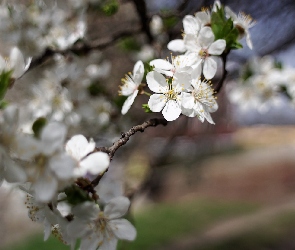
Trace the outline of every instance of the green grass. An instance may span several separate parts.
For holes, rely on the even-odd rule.
[[[240,250],[275,249],[284,249],[281,244],[293,238],[294,238],[295,220],[295,212],[290,212],[279,216],[265,224],[255,228],[241,235],[236,236],[222,242],[217,243],[210,246],[199,248],[201,247],[194,247],[186,250]]]
[[[137,239],[133,242],[122,242],[120,245],[120,249],[129,250],[143,250],[152,249],[156,246],[162,245],[193,231],[196,232],[203,230],[207,226],[221,219],[241,214],[250,213],[259,207],[255,205],[246,203],[216,201],[206,199],[189,202],[180,202],[172,204],[160,204],[135,215],[133,223],[137,229]],[[43,235],[35,235],[19,244],[10,246],[2,250],[66,250],[70,249],[51,236],[48,241],[43,242]]]

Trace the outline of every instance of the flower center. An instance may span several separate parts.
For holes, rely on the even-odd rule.
[[[172,84],[169,84],[169,88],[167,92],[166,91],[165,95],[168,100],[177,100],[178,96],[178,94],[173,87]]]
[[[208,49],[206,49],[202,48],[199,52],[199,55],[203,61],[205,59],[209,56]]]

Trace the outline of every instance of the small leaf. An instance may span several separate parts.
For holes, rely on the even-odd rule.
[[[142,107],[146,113],[152,113],[152,112],[149,107],[148,104],[142,104]]]
[[[115,15],[113,14],[117,13],[118,9],[119,9],[119,5],[117,1],[118,0],[109,0],[105,2],[101,7],[101,9],[105,15],[110,16]]]
[[[39,138],[41,132],[44,127],[47,123],[47,119],[43,117],[41,117],[36,120],[35,121],[32,126],[32,131],[33,129],[34,135],[35,137]]]
[[[11,76],[13,71],[11,70],[9,71],[2,71],[2,73],[0,75],[0,99],[1,101],[4,97],[8,89],[11,82]]]
[[[69,204],[73,205],[77,205],[86,201],[91,201],[91,199],[86,191],[82,190],[82,189],[75,185],[71,185],[64,190],[66,195],[67,195],[67,200]]]

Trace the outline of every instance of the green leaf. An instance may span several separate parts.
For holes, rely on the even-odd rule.
[[[11,76],[13,71],[11,70],[9,71],[2,71],[2,73],[0,75],[0,99],[1,101],[4,97],[6,93],[11,82]]]
[[[86,191],[82,190],[82,189],[75,185],[71,185],[64,190],[66,195],[67,195],[67,200],[69,204],[73,205],[77,205],[86,201],[91,201],[91,199]]]
[[[141,51],[140,50],[141,48],[137,41],[136,41],[134,37],[125,37],[127,38],[122,38],[118,43],[119,48],[124,51],[127,52]]]
[[[152,113],[152,112],[149,107],[148,104],[142,104],[142,107],[146,113]]]
[[[113,14],[117,13],[118,9],[119,9],[119,5],[117,0],[107,0],[101,7],[101,9],[105,15],[110,16],[115,15]]]
[[[41,117],[36,120],[35,121],[32,126],[32,131],[33,129],[34,135],[35,137],[39,138],[41,132],[44,127],[47,123],[47,119],[43,117]]]
[[[0,100],[0,110],[5,108],[8,104],[8,102],[4,100]]]
[[[92,82],[88,87],[87,89],[89,94],[92,96],[99,96],[97,95],[102,94],[106,92],[105,88],[100,83],[99,81],[95,81],[97,82]]]

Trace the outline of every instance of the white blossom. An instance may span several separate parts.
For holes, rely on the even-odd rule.
[[[126,75],[122,80],[123,85],[119,87],[121,88],[120,89],[119,93],[124,96],[128,96],[123,105],[121,112],[123,115],[127,113],[134,101],[139,91],[139,89],[138,88],[142,81],[144,73],[144,66],[142,61],[137,61],[133,69],[133,74]]]
[[[172,78],[172,82],[170,83],[167,82],[165,77],[156,71],[153,71],[148,73],[146,78],[148,86],[152,91],[156,93],[150,96],[148,103],[149,108],[154,112],[158,112],[162,111],[163,116],[167,121],[171,121],[177,119],[181,113],[181,104],[182,92],[189,87],[190,83],[190,78],[188,74],[175,74],[175,77]]]
[[[109,202],[102,212],[97,204],[90,202],[85,202],[74,207],[72,211],[75,217],[73,221],[68,226],[68,234],[81,239],[80,250],[95,250],[99,247],[99,250],[115,250],[116,248],[118,239],[131,241],[135,239],[136,235],[136,230],[132,224],[125,219],[120,218],[125,215],[130,205],[130,201],[125,197],[120,196],[112,199]]]
[[[23,56],[21,52],[17,47],[13,47],[10,52],[10,54],[9,58],[2,58],[4,57],[0,56],[0,72],[4,71],[8,71],[13,70],[12,77],[12,78],[16,79],[20,77],[26,72],[30,65],[31,61],[32,58],[28,58],[26,62],[25,61]]]
[[[82,135],[75,135],[67,142],[65,148],[68,154],[70,154],[78,163],[77,167],[74,170],[74,174],[76,177],[80,177],[84,176],[88,173],[94,175],[98,175],[96,174],[102,173],[108,168],[110,161],[108,154],[101,152],[97,152],[93,153],[95,146],[95,142],[91,139],[89,143],[86,138]],[[92,153],[89,155],[87,154]]]

